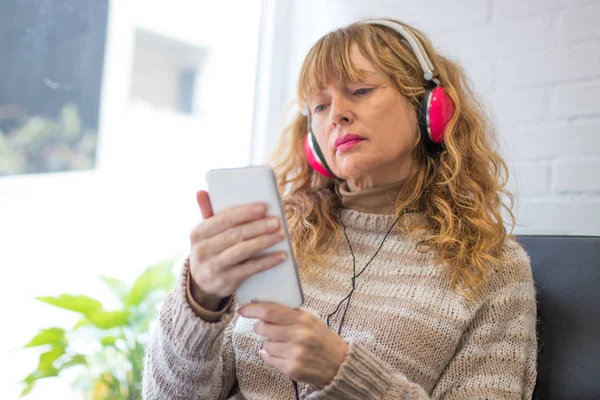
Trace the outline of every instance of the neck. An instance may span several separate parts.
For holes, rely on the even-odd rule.
[[[354,192],[369,189],[373,189],[387,186],[404,181],[409,177],[411,170],[412,162],[410,158],[402,162],[403,165],[399,165],[390,172],[390,167],[386,166],[382,171],[369,171],[369,173],[361,176],[353,177],[349,177],[345,180],[349,191]]]
[[[348,191],[353,192],[358,192],[371,189],[376,189],[402,183],[405,179],[395,179],[397,178],[384,179],[375,181],[369,178],[363,178],[361,179],[357,179],[355,180],[349,179],[345,181]]]
[[[404,181],[394,182],[390,184],[368,189],[358,190],[350,190],[346,181],[340,184],[337,190],[342,202],[343,207],[363,212],[375,214],[394,214],[396,210],[396,202]]]

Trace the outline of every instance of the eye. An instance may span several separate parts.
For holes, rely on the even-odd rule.
[[[315,113],[320,111],[324,110],[325,106],[326,105],[319,105],[315,107],[314,110]]]
[[[370,88],[360,88],[353,92],[354,95],[361,96],[365,95],[369,93],[374,89]]]

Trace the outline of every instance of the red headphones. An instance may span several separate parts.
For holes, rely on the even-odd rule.
[[[437,153],[443,150],[444,130],[454,114],[454,106],[452,100],[445,92],[440,82],[436,77],[436,72],[420,41],[408,30],[403,26],[395,22],[386,20],[370,20],[362,23],[387,26],[397,32],[406,40],[418,59],[424,73],[425,91],[420,100],[419,125],[419,130],[427,152]],[[304,149],[308,162],[318,173],[329,178],[334,178],[335,176],[329,167],[312,131],[310,113],[306,107],[302,112],[308,119],[308,132],[304,141]]]

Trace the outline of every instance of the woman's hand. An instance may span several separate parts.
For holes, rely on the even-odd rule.
[[[194,282],[204,295],[214,298],[225,298],[233,294],[239,285],[250,276],[273,267],[281,263],[286,257],[285,252],[278,252],[255,258],[256,254],[284,239],[284,234],[279,219],[275,217],[266,217],[266,205],[258,203],[231,208],[213,215],[211,204],[207,192],[201,190],[196,196],[204,219],[190,234],[191,253],[190,258],[190,272]]]
[[[344,359],[348,350],[348,344],[314,315],[308,311],[301,309],[293,309],[274,303],[252,303],[241,307],[238,311],[242,317],[260,319],[253,328],[256,333],[267,339],[259,353],[262,359],[295,380],[319,386],[324,386],[330,383],[336,375],[340,366]]]

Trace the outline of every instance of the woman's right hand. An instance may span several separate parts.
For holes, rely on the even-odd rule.
[[[259,203],[240,206],[228,209],[213,215],[208,193],[200,190],[197,194],[197,199],[204,220],[190,233],[191,254],[190,259],[190,271],[193,282],[208,302],[214,304],[215,301],[231,296],[242,282],[251,276],[280,264],[286,257],[285,252],[277,252],[259,257],[254,257],[261,251],[283,240],[285,236],[281,227],[281,223],[277,217],[266,217],[266,205]]]

